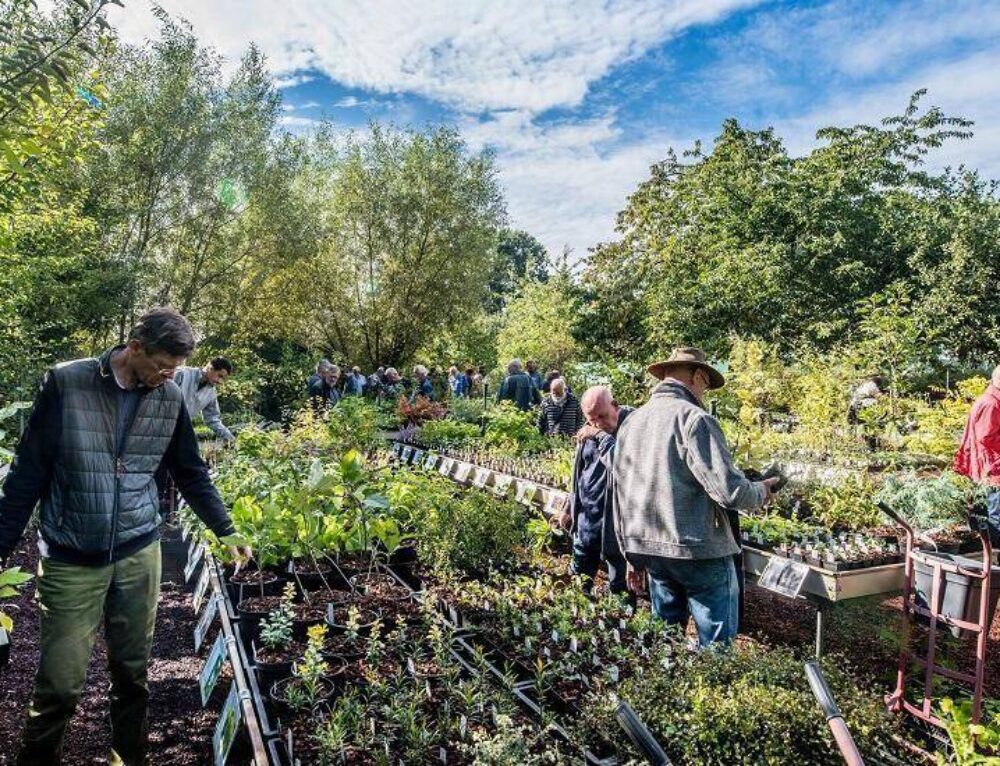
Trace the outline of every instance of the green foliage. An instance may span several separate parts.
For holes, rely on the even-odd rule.
[[[946,758],[941,752],[937,756],[937,764],[955,764],[959,766],[1000,766],[1000,701],[985,699],[980,723],[972,724],[972,701],[967,699],[956,701],[950,698],[944,698],[940,704],[940,715],[952,746],[951,758]]]
[[[490,311],[495,312],[502,310],[508,300],[515,295],[519,284],[526,280],[545,282],[548,277],[548,259],[545,246],[527,232],[517,230],[505,229],[500,232],[495,265],[489,286],[490,290]]]
[[[439,333],[470,319],[482,304],[493,263],[497,229],[505,214],[492,157],[487,153],[473,154],[454,128],[440,127],[418,133],[374,124],[364,140],[350,135],[344,148],[343,137],[320,131],[309,147],[316,173],[308,180],[321,204],[325,235],[312,262],[298,273],[301,302],[311,301],[305,336],[373,369],[378,364],[398,365],[412,359],[419,347]]]
[[[512,358],[535,359],[541,369],[555,369],[564,370],[569,363],[577,360],[580,350],[571,330],[576,320],[578,303],[572,278],[567,269],[562,268],[545,281],[526,281],[521,284],[518,295],[509,302],[503,315],[502,324],[497,340],[498,358],[504,364]]]
[[[940,400],[929,403],[921,400],[912,407],[913,418],[917,425],[916,429],[902,438],[902,443],[909,452],[931,455],[949,461],[953,458],[973,401],[985,391],[989,382],[985,377],[977,376],[957,383],[955,391],[941,392],[945,394]]]
[[[931,174],[923,168],[925,157],[944,143],[969,138],[971,122],[920,105],[923,92],[916,92],[902,114],[885,120],[881,125],[822,129],[818,135],[823,144],[804,156],[793,158],[771,128],[754,132],[729,119],[709,151],[698,145],[681,157],[671,153],[632,194],[617,223],[622,240],[596,247],[584,275],[586,307],[579,334],[613,355],[644,359],[683,344],[696,344],[721,357],[731,333],[776,343],[784,353],[829,349],[863,335],[871,348],[890,341],[890,376],[909,351],[925,357],[946,350],[959,359],[976,361],[995,351],[1000,337],[996,291],[974,291],[968,302],[953,300],[972,284],[995,284],[1000,272],[995,256],[1000,238],[1000,208],[993,185],[964,170]],[[879,327],[892,324],[892,334],[881,337]]]
[[[443,419],[445,420],[427,421],[421,425],[419,433],[419,440],[426,445],[432,447],[459,446],[465,443],[478,439],[480,432],[479,426],[471,423],[461,422],[455,420]]]
[[[852,474],[848,479],[835,485],[823,484],[816,486],[809,497],[809,501],[813,519],[830,529],[858,529],[866,527],[877,526],[885,520],[876,505],[876,490],[871,480],[863,474]]]
[[[488,446],[502,447],[510,450],[515,454],[527,454],[547,450],[552,440],[540,434],[537,425],[537,414],[531,410],[523,412],[506,400],[489,409],[484,443]]]
[[[32,579],[31,575],[22,571],[20,567],[16,566],[0,572],[0,600],[11,598],[17,594],[17,590],[23,586]],[[14,624],[12,618],[0,609],[0,628],[9,632],[13,630]]]
[[[512,502],[500,500],[487,493],[456,493],[453,482],[442,477],[406,471],[398,474],[392,479],[386,493],[389,503],[413,530],[423,561],[440,573],[456,572],[475,575],[484,574],[493,569],[509,569],[516,564],[518,552],[528,541],[523,510]]]
[[[294,612],[293,603],[295,592],[295,586],[291,583],[287,583],[284,590],[281,603],[278,608],[269,613],[260,623],[260,640],[265,647],[274,650],[286,647],[291,643],[293,636],[292,632]]]
[[[905,518],[917,529],[926,530],[964,522],[970,506],[978,499],[985,498],[986,489],[977,485],[967,478],[947,470],[938,477],[922,478],[914,474],[903,476],[892,475],[886,478],[876,497]]]
[[[485,408],[484,402],[481,397],[469,397],[453,399],[449,402],[449,415],[453,420],[468,424],[480,425]]]
[[[289,686],[286,699],[293,708],[313,710],[321,699],[323,683],[328,666],[322,656],[328,628],[325,624],[311,626],[308,630],[307,647],[301,660],[293,665],[294,680]],[[295,692],[291,692],[294,686]]]
[[[669,654],[662,669],[627,680],[618,692],[621,699],[629,702],[676,762],[684,763],[825,764],[832,766],[843,762],[810,691],[800,661],[788,650],[766,648],[752,644],[734,646],[729,651],[682,652]],[[892,746],[890,737],[897,726],[877,697],[859,688],[830,662],[823,671],[861,753],[870,758],[881,746]],[[607,720],[612,705],[604,701],[589,717]],[[631,745],[623,745],[632,753]]]

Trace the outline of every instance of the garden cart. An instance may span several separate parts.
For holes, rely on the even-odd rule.
[[[943,722],[931,711],[935,679],[947,679],[971,687],[973,724],[980,721],[984,686],[986,644],[1000,589],[1000,567],[992,566],[992,550],[986,519],[972,514],[968,516],[970,528],[979,534],[982,547],[982,560],[918,548],[913,528],[883,502],[879,507],[906,533],[906,555],[904,567],[903,610],[906,620],[899,658],[896,688],[887,698],[888,708],[895,712],[906,711],[919,720],[941,728]],[[975,669],[970,673],[944,667],[938,659],[938,640],[942,628],[947,628],[957,637],[967,634],[975,639]],[[919,704],[906,698],[908,673],[911,663],[921,670]],[[913,624],[916,620],[927,624],[926,652],[922,655],[914,649]]]

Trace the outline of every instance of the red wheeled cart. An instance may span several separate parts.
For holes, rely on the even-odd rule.
[[[982,560],[917,548],[913,528],[883,503],[879,507],[906,531],[906,554],[904,570],[903,609],[906,620],[899,658],[896,687],[886,700],[890,710],[897,712],[906,711],[922,721],[941,727],[943,723],[931,712],[935,677],[946,678],[971,687],[973,724],[980,720],[984,686],[986,645],[1000,589],[1000,567],[992,565],[992,548],[985,518],[969,515],[970,528],[979,533],[982,546]],[[971,635],[976,643],[975,671],[970,674],[942,666],[937,660],[939,635],[942,627],[950,629],[954,636]],[[906,693],[908,671],[912,663],[922,671],[922,700],[918,705],[907,700]],[[926,653],[921,654],[913,648],[913,622],[919,619],[927,623]]]

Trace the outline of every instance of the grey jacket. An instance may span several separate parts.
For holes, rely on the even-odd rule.
[[[683,559],[709,559],[737,554],[738,549],[723,508],[752,509],[762,506],[767,496],[763,484],[749,481],[734,465],[718,421],[706,412],[687,388],[678,383],[664,382],[655,388],[648,403],[635,411],[619,429],[613,463],[615,533],[623,553]]]
[[[184,366],[177,370],[174,380],[180,388],[191,420],[195,420],[199,414],[203,415],[204,421],[219,438],[228,441],[236,438],[222,422],[215,386],[209,385],[199,386],[202,376],[202,369]]]

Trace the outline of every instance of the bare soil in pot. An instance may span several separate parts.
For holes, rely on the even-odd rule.
[[[327,624],[336,631],[343,632],[347,630],[347,625],[349,618],[349,607],[329,604],[327,609],[326,618]],[[358,610],[357,620],[359,632],[368,632],[376,622],[381,619],[381,612],[374,608],[362,606]]]
[[[352,584],[362,593],[366,596],[381,601],[404,600],[410,598],[410,590],[389,574],[377,573],[371,573],[359,574],[352,578]]]

